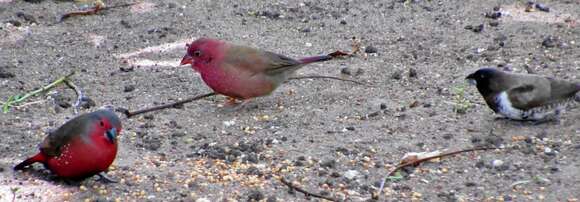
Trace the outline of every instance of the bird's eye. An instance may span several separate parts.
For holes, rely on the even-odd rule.
[[[196,57],[198,57],[202,55],[202,52],[198,50],[197,50],[193,52],[193,56]]]
[[[102,121],[100,121],[100,126],[103,127],[104,127],[104,122]]]

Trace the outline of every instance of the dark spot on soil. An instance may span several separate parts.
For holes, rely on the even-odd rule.
[[[121,67],[119,68],[121,72],[132,72],[134,71],[134,67],[132,66],[128,67]]]
[[[259,201],[265,198],[264,194],[261,191],[257,190],[252,190],[248,192],[247,195],[248,200],[246,201]]]
[[[16,12],[16,16],[23,19],[24,20],[30,23],[37,23],[36,18],[32,15],[22,12]]]
[[[417,70],[414,68],[410,68],[409,71],[409,77],[412,78],[416,78],[418,75]]]
[[[484,24],[481,24],[476,26],[470,25],[465,26],[465,28],[466,30],[470,30],[474,32],[475,33],[479,33],[483,31],[484,29]]]
[[[300,32],[306,33],[310,33],[311,31],[312,30],[308,27],[302,29],[300,29]]]
[[[13,73],[9,72],[5,69],[9,68],[6,66],[0,66],[0,78],[4,78],[2,79],[8,78],[12,78],[16,76]]]
[[[258,12],[257,16],[264,17],[270,19],[277,20],[275,19],[280,19],[281,14],[279,12],[271,11],[261,11],[259,12]]]
[[[81,99],[80,107],[86,109],[88,109],[92,107],[96,106],[96,105],[95,101],[90,98],[86,96],[83,96]]]
[[[364,51],[366,52],[364,53],[369,53],[369,54],[373,53],[377,53],[378,51],[379,50],[375,47],[370,45],[366,47]]]
[[[6,23],[9,23],[13,25],[14,26],[19,27],[23,24],[22,23],[16,20],[7,20]]]
[[[559,42],[560,41],[558,37],[552,36],[547,36],[549,37],[545,37],[542,43],[542,47],[543,46],[547,48],[552,48],[557,46]]]
[[[130,23],[124,20],[121,20],[120,23],[123,27],[128,29],[131,28],[131,25],[129,24]]]
[[[276,196],[271,196],[267,198],[266,202],[277,202],[278,201]]]
[[[135,86],[133,85],[127,85],[125,86],[124,87],[123,92],[131,92],[135,90]]]
[[[346,67],[341,69],[341,74],[349,75],[352,76],[356,76],[360,75],[364,73],[364,70],[360,68],[354,68]]]
[[[336,166],[336,161],[332,159],[328,160],[327,160],[321,163],[320,166],[324,168],[335,168]]]
[[[392,79],[398,80],[402,79],[402,71],[400,70],[396,70],[391,76]]]

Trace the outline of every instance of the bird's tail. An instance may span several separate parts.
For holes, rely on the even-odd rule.
[[[327,61],[333,59],[333,57],[329,55],[323,55],[319,56],[316,56],[308,57],[300,59],[298,60],[303,64],[307,64],[311,63]]]
[[[15,170],[21,170],[30,165],[37,162],[44,162],[46,161],[46,157],[43,153],[39,153],[34,156],[29,158],[15,166],[14,169]]]

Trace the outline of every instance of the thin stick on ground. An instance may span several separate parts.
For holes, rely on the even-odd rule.
[[[57,22],[58,23],[62,22],[67,19],[71,17],[78,16],[92,15],[96,14],[101,11],[107,10],[115,8],[126,7],[134,5],[139,3],[141,2],[133,2],[131,3],[126,3],[117,5],[109,6],[104,6],[104,4],[100,3],[96,3],[94,7],[87,10],[79,11],[74,11],[66,13],[60,16]]]
[[[425,158],[419,159],[405,163],[401,164],[390,171],[382,181],[377,195],[372,198],[377,199],[381,194],[387,179],[399,170],[405,167],[413,165],[419,165],[419,164],[430,160],[459,154],[469,152],[483,150],[499,149],[498,148],[490,147],[482,147],[478,148],[473,148],[450,152]]]
[[[309,79],[328,79],[337,80],[341,81],[350,82],[360,85],[366,85],[365,83],[354,80],[341,78],[337,77],[329,76],[312,75],[310,75],[312,76],[300,76],[288,78],[288,80],[292,80]]]
[[[21,96],[22,95],[17,95],[9,97],[7,101],[5,101],[2,107],[3,112],[6,113],[9,111],[10,107],[11,107],[18,103],[22,102],[28,98],[32,96],[34,96],[38,94],[43,93],[57,86],[62,83],[68,81],[71,76],[75,74],[75,72],[72,72],[67,75],[62,77],[47,85],[31,92],[25,94]]]
[[[73,106],[74,115],[79,113],[80,106],[84,97],[84,95],[81,89],[77,86],[71,81],[67,79],[66,81],[65,79],[65,84],[70,88],[74,90],[77,96],[77,100],[76,100],[74,105]]]
[[[160,110],[168,108],[176,108],[186,103],[187,103],[198,100],[216,95],[218,94],[214,92],[211,93],[203,94],[180,101],[172,103],[156,106],[149,108],[147,108],[131,112],[132,111],[125,110],[124,113],[127,117],[128,118],[144,113]]]
[[[287,181],[284,177],[280,177],[280,181],[291,189],[302,193],[306,195],[304,196],[311,197],[309,196],[314,197],[336,202],[340,200],[331,197],[325,196],[318,194],[312,193],[301,188],[292,184],[292,183]]]

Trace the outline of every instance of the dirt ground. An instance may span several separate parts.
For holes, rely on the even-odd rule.
[[[177,66],[185,51],[184,43],[200,37],[211,37],[260,48],[297,58],[342,50],[351,51],[354,36],[364,50],[354,57],[310,65],[299,71],[299,75],[328,75],[366,81],[368,86],[329,80],[292,80],[269,96],[256,99],[242,109],[234,112],[223,110],[224,96],[213,97],[187,104],[183,108],[165,110],[128,119],[121,115],[124,126],[120,139],[120,151],[108,175],[121,181],[114,184],[104,184],[91,178],[74,185],[57,179],[39,165],[23,172],[12,172],[12,166],[38,151],[36,147],[49,129],[56,128],[74,115],[68,104],[75,100],[74,91],[61,86],[47,94],[29,99],[25,105],[0,114],[0,201],[243,201],[252,200],[275,201],[317,201],[287,187],[277,179],[282,176],[310,192],[353,201],[371,201],[371,193],[376,192],[383,177],[409,152],[450,151],[484,145],[496,146],[504,149],[466,153],[404,170],[401,176],[388,180],[379,201],[580,201],[580,108],[564,114],[560,121],[537,125],[497,119],[474,87],[465,85],[464,77],[484,65],[516,72],[529,72],[571,80],[580,80],[580,0],[541,1],[551,12],[525,12],[526,1],[486,1],[366,0],[277,1],[175,0],[164,1],[146,0],[134,6],[110,9],[96,15],[72,17],[56,24],[57,16],[79,8],[80,4],[67,1],[43,1],[33,3],[17,0],[0,0],[0,100],[36,89],[74,71],[73,80],[97,105],[82,112],[95,111],[99,106],[110,105],[134,110],[210,92],[198,75],[188,66]],[[495,20],[484,16],[496,6],[501,7],[502,16]],[[107,5],[116,5],[126,1],[106,1]]]

